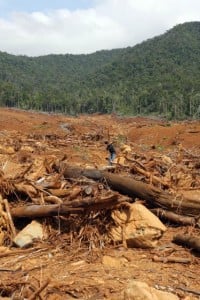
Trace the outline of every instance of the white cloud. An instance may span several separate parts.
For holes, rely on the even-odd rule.
[[[194,0],[130,0],[95,0],[93,8],[88,9],[71,11],[66,9],[51,11],[47,13],[42,12],[24,13],[15,13],[11,15],[9,20],[0,18],[0,37],[1,43],[0,50],[15,54],[23,54],[35,56],[53,53],[90,53],[97,50],[131,46],[144,40],[163,33],[176,24],[188,21],[198,21],[200,12],[200,0]]]

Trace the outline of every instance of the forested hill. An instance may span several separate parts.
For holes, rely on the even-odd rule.
[[[141,114],[157,114],[171,118],[200,117],[200,22],[191,22],[178,25],[162,35],[155,37],[133,47],[98,52],[86,55],[50,55],[38,57],[16,56],[0,52],[0,105],[57,112],[64,112],[70,114],[99,112],[104,113],[116,112],[122,114],[136,115]]]

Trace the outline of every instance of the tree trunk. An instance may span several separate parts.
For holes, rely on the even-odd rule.
[[[189,235],[184,235],[178,234],[180,235],[176,235],[173,239],[173,241],[174,243],[182,245],[195,250],[199,252],[200,252],[200,238],[198,237],[193,236]]]
[[[183,215],[189,215],[193,216],[195,215],[199,215],[200,209],[200,201],[197,197],[185,196],[181,193],[177,194],[171,194],[158,188],[152,186],[152,185],[141,182],[129,177],[111,173],[105,171],[101,171],[94,169],[82,169],[78,167],[65,166],[62,170],[65,178],[84,176],[91,179],[96,180],[106,180],[107,184],[113,189],[123,194],[134,198],[138,198],[149,202],[153,204],[153,206],[159,206]]]
[[[164,210],[159,208],[153,208],[155,209],[151,209],[151,213],[152,212],[157,216],[162,219],[164,219],[170,221],[170,222],[183,225],[187,225],[200,227],[198,220],[194,217],[179,215],[171,211]]]
[[[112,194],[107,196],[99,198],[86,198],[81,200],[77,199],[72,201],[65,202],[64,204],[44,205],[32,205],[13,208],[11,210],[11,214],[13,218],[17,218],[22,217],[32,218],[63,215],[65,214],[74,213],[74,214],[79,213],[86,211],[106,209],[110,209],[118,204],[127,200],[127,199],[122,198],[117,194]]]
[[[13,218],[25,217],[28,218],[36,218],[41,217],[56,216],[71,213],[79,213],[83,211],[85,209],[81,208],[75,208],[64,206],[59,205],[55,204],[56,205],[32,205],[19,207],[13,208],[11,210],[11,214]]]

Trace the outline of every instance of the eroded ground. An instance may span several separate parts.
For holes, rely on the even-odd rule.
[[[173,236],[178,233],[192,233],[199,236],[199,230],[190,226],[182,226],[165,224],[168,228],[155,249],[128,249],[121,245],[105,245],[99,241],[99,245],[85,244],[72,238],[70,244],[68,236],[61,230],[65,223],[60,218],[50,230],[51,234],[45,242],[35,244],[29,249],[18,250],[15,246],[11,247],[12,255],[5,256],[5,249],[0,250],[0,279],[2,296],[9,296],[15,291],[16,299],[23,299],[27,295],[33,292],[46,283],[46,287],[41,295],[41,299],[123,299],[122,295],[124,289],[130,280],[135,279],[146,282],[151,286],[176,294],[182,299],[200,299],[200,290],[199,277],[200,273],[199,262],[199,255],[189,249],[172,243]],[[107,165],[107,156],[104,141],[111,140],[115,142],[119,158],[121,154],[120,147],[122,143],[129,145],[133,153],[149,157],[157,155],[168,155],[176,158],[180,144],[184,151],[196,157],[200,156],[200,121],[177,122],[177,123],[145,118],[121,118],[116,116],[94,115],[90,116],[86,115],[73,118],[61,115],[43,114],[7,109],[0,109],[0,163],[2,167],[11,159],[17,163],[28,163],[39,157],[54,156],[61,160],[64,155],[70,164],[79,165],[83,167],[92,166],[97,168]],[[190,263],[160,263],[153,260],[156,255],[165,257],[172,255],[178,257],[190,259]],[[108,262],[103,261],[106,256],[113,257],[114,261]],[[119,168],[117,172],[124,174],[127,169]],[[32,152],[29,147],[34,143],[37,147]],[[47,217],[46,226],[50,226],[52,220]],[[18,152],[19,144],[22,150]],[[16,224],[18,230],[21,224]],[[1,286],[5,286],[4,291]]]

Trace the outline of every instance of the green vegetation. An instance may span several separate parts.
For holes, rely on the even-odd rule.
[[[0,51],[0,106],[16,107],[24,109],[32,109],[53,112],[60,112],[73,115],[80,113],[116,113],[122,115],[156,115],[163,116],[169,119],[199,118],[200,114],[200,22],[191,22],[176,26],[164,34],[132,47],[107,51],[100,51],[87,55],[50,55],[38,57],[14,56]]]

